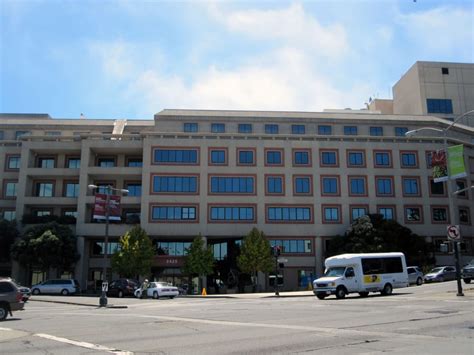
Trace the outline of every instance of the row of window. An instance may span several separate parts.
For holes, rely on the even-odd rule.
[[[282,254],[300,254],[307,255],[312,253],[312,240],[308,239],[269,239],[271,246],[279,246]],[[183,256],[187,255],[187,250],[191,243],[189,242],[162,242],[154,241],[155,253],[159,255],[179,256]],[[224,260],[227,256],[227,242],[210,244],[215,260]],[[103,256],[104,250],[104,242],[100,241],[91,241],[90,256]],[[453,253],[452,247],[452,243],[448,243],[446,252],[442,250],[441,245],[446,243],[445,239],[434,238],[433,242],[434,248],[436,253]],[[473,251],[473,245],[471,240],[465,239],[460,244],[460,251],[464,254],[471,255]],[[111,255],[116,251],[120,249],[119,243],[115,241],[108,242],[107,254]],[[365,263],[364,266],[369,274],[372,274],[374,270],[381,268],[374,264],[369,264]],[[241,245],[241,240],[235,240],[235,244]],[[327,240],[325,244],[329,244],[332,240]]]
[[[154,174],[152,178],[152,193],[158,193],[199,194],[199,175],[179,176]],[[214,194],[256,194],[256,176],[218,176],[209,174],[209,193]],[[284,174],[276,175],[265,174],[265,195],[285,195],[285,178]],[[402,195],[408,197],[422,197],[421,178],[417,176],[401,176]],[[313,175],[293,175],[293,195],[313,195]],[[368,196],[368,176],[347,176],[349,196]],[[375,188],[376,196],[384,196],[391,197],[395,196],[394,176],[375,176]],[[320,175],[321,195],[340,195],[340,176]],[[430,196],[446,196],[445,183],[435,183],[433,179],[429,177],[429,188]],[[457,190],[464,189],[467,185],[465,180],[457,180]],[[467,197],[466,191],[458,197]]]
[[[333,135],[333,126],[324,124],[322,124],[317,126],[317,130],[316,134],[321,135]],[[183,124],[183,131],[189,133],[195,133],[199,132],[199,124],[196,122],[187,122]],[[291,134],[295,134],[302,135],[307,133],[306,125],[302,124],[291,124]],[[280,126],[277,124],[264,124],[264,130],[265,134],[280,134]],[[240,123],[237,128],[238,133],[247,134],[253,133],[253,124],[245,123]],[[210,129],[211,133],[226,133],[226,124],[222,123],[212,123]],[[343,126],[343,131],[344,135],[359,135],[358,126],[351,125]],[[381,126],[371,126],[369,129],[369,136],[384,136],[384,128]],[[393,133],[397,136],[404,136],[408,129],[408,127],[395,127]]]
[[[266,223],[312,223],[313,206],[270,206],[266,208]],[[256,222],[255,204],[251,206],[209,206],[209,221],[218,223],[223,222]],[[197,205],[181,206],[152,206],[151,215],[151,220],[158,222],[197,222],[199,217]],[[424,210],[422,205],[404,205],[404,223],[424,223]],[[341,205],[322,205],[322,217],[323,223],[342,223],[341,210]],[[447,206],[431,206],[431,223],[444,223],[449,221],[449,212]],[[351,222],[369,213],[368,206],[364,205],[349,205],[349,214]],[[460,224],[471,224],[469,207],[462,206],[457,209]],[[383,215],[385,219],[395,219],[395,206],[377,206],[377,212]],[[124,211],[123,216],[125,224],[133,219],[133,223],[140,223],[140,211]],[[11,220],[16,220],[16,211],[5,209],[0,212],[0,219]],[[52,209],[39,209],[32,211],[32,215],[39,217],[51,216],[53,213]],[[77,211],[72,209],[64,209],[63,215],[77,218]]]
[[[179,150],[166,148],[154,148],[154,164],[199,165],[199,148],[188,148]],[[319,158],[321,167],[339,167],[339,149],[319,149]],[[264,159],[265,166],[284,166],[284,149],[280,148],[265,148]],[[236,153],[236,161],[237,165],[248,166],[252,166],[256,165],[256,148],[237,148]],[[392,168],[393,164],[392,151],[388,150],[373,150],[373,166],[376,168]],[[292,149],[292,162],[293,166],[304,166],[308,167],[312,166],[312,149]],[[366,167],[366,155],[364,150],[348,149],[346,152],[347,167]],[[228,165],[228,148],[209,148],[209,165]],[[418,151],[400,151],[400,168],[419,168]],[[430,164],[431,158],[426,163]]]
[[[265,206],[265,215],[266,223],[313,223],[313,205],[289,206],[276,206]],[[209,222],[220,223],[231,222],[256,223],[256,205],[209,205]],[[151,220],[157,222],[162,222],[166,221],[173,222],[198,222],[199,218],[197,205],[179,206],[162,205],[158,206],[152,205],[151,210]],[[342,223],[341,205],[321,205],[322,223]],[[423,205],[406,205],[403,207],[404,213],[404,223],[424,223]],[[441,206],[435,205],[430,207],[432,223],[449,223],[449,212],[447,206]],[[368,206],[364,205],[349,205],[351,222],[369,213]],[[377,213],[381,214],[385,219],[392,220],[396,219],[395,206],[377,206]],[[469,207],[458,207],[458,213],[460,224],[471,224]]]
[[[166,148],[156,148],[153,155],[155,164],[194,165],[199,165],[199,148],[174,149]],[[320,167],[339,167],[339,149],[319,149]],[[393,168],[392,150],[373,150],[373,168]],[[366,150],[346,149],[346,167],[366,167]],[[284,148],[265,148],[265,166],[284,166]],[[292,149],[292,166],[312,166],[312,149]],[[256,165],[256,148],[237,148],[236,165]],[[228,165],[228,148],[209,148],[209,165]],[[417,151],[400,151],[400,168],[419,168],[419,161]],[[20,169],[20,155],[6,155],[5,171],[16,171]],[[35,167],[51,169],[57,167],[56,157],[37,157]],[[106,168],[117,167],[116,157],[98,157],[96,166]],[[66,157],[65,168],[80,169],[80,157]],[[143,167],[142,158],[126,158],[126,167]],[[431,151],[426,153],[426,162],[427,168],[431,168]]]
[[[40,197],[55,197],[55,189],[56,183],[52,181],[38,181],[33,184],[33,196]],[[79,195],[79,183],[76,181],[70,181],[68,182],[64,182],[62,196],[65,197],[70,197],[77,198]],[[10,198],[17,198],[17,181],[13,181],[5,180],[3,184],[3,198],[9,199]],[[142,192],[142,187],[141,182],[124,182],[124,188],[128,190],[127,196],[141,196]],[[97,183],[98,188],[95,191],[96,193],[107,194],[107,187],[111,184],[107,183]]]
[[[159,194],[163,193],[182,194],[199,194],[199,175],[188,176],[152,175],[152,193]],[[209,192],[213,194],[256,194],[256,176],[219,176],[209,175]],[[420,177],[416,176],[403,176],[401,180],[402,194],[406,197],[422,197],[422,191]],[[265,195],[285,195],[285,175],[272,175],[266,174],[265,179]],[[313,175],[293,175],[293,195],[313,195]],[[369,196],[367,176],[348,176],[348,196]],[[375,176],[375,188],[376,196],[385,197],[395,197],[394,176]],[[321,175],[321,196],[332,195],[337,196],[341,194],[339,176],[333,176]],[[49,181],[38,181],[34,183],[33,196],[42,197],[55,197],[55,182]],[[68,181],[63,184],[62,196],[77,198],[79,194],[79,183],[75,181]],[[433,179],[429,177],[429,196],[442,197],[446,196],[445,183],[435,183]],[[8,199],[17,197],[17,182],[5,180],[3,186],[3,197]],[[142,182],[124,182],[124,188],[128,190],[128,196],[142,196]],[[95,193],[107,194],[107,188],[115,183],[107,182],[97,182]],[[466,189],[467,184],[465,180],[456,180],[457,190]],[[467,198],[467,192],[462,192],[457,196]]]
[[[50,169],[57,168],[57,158],[52,156],[40,156],[36,158],[34,167],[39,168],[43,168]],[[7,155],[6,159],[5,170],[16,170],[20,169],[21,159],[19,155]],[[96,166],[101,167],[117,167],[117,162],[115,157],[98,157],[96,160]],[[64,168],[79,169],[81,165],[81,161],[79,157],[66,157]],[[125,167],[143,167],[143,162],[141,157],[126,157]]]
[[[309,239],[269,239],[270,245],[273,246],[279,246],[282,254],[312,254],[312,241]],[[172,242],[155,240],[153,243],[156,255],[167,256],[172,256],[179,257],[186,256],[191,245],[191,242],[172,241]],[[227,242],[222,242],[220,243],[211,243],[210,246],[216,260],[224,260],[227,256]],[[105,243],[101,241],[91,241],[90,248],[91,252],[91,256],[100,256],[104,255],[105,247]],[[111,255],[120,249],[120,244],[115,241],[108,242],[107,251],[107,255]],[[241,240],[236,240],[236,244],[241,245]]]

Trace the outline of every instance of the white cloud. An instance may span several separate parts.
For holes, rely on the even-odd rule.
[[[215,20],[225,25],[228,30],[238,33],[242,33],[251,38],[258,40],[271,40],[280,41],[280,44],[292,46],[312,51],[322,56],[333,57],[340,57],[349,50],[346,33],[344,27],[339,24],[330,25],[326,27],[322,25],[313,17],[308,15],[301,4],[294,4],[286,8],[273,10],[246,10],[231,12],[227,12],[213,5],[209,7],[210,13]]]
[[[168,76],[155,70],[145,72],[131,84],[127,93],[128,99],[136,104],[140,104],[146,112],[155,112],[162,108],[172,108],[266,110],[297,110],[320,111],[325,108],[338,108],[350,106],[361,107],[361,100],[359,96],[361,92],[369,92],[369,88],[363,86],[356,88],[348,86],[341,91],[332,85],[331,79],[314,70],[309,59],[303,54],[291,49],[282,49],[271,55],[273,64],[263,65],[259,63],[235,68],[231,70],[222,70],[215,67],[211,67],[199,73],[190,84],[186,85],[183,78],[176,76]]]
[[[448,7],[439,7],[427,11],[408,14],[400,14],[397,19],[398,23],[402,26],[410,38],[419,43],[419,48],[436,53],[444,52],[447,53],[451,52],[459,55],[464,52],[474,60],[473,56],[474,36],[474,14],[471,6],[471,12],[467,9]]]

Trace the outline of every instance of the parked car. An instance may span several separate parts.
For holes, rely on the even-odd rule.
[[[33,295],[46,294],[60,294],[64,296],[78,293],[80,289],[78,281],[73,279],[50,279],[52,280],[47,280],[39,284],[32,286],[31,291]]]
[[[123,278],[116,280],[112,281],[109,285],[107,295],[112,297],[115,296],[121,298],[127,296],[133,296],[135,291],[139,286],[138,281],[130,279]]]
[[[442,266],[440,267],[435,267],[424,276],[424,280],[426,283],[431,282],[441,282],[445,281],[454,280],[456,279],[456,271],[455,267],[451,266]]]
[[[0,321],[4,321],[9,313],[12,317],[12,312],[22,310],[24,309],[23,295],[19,290],[17,286],[13,281],[5,279],[1,279],[0,282]]]
[[[461,276],[465,283],[468,284],[470,283],[473,278],[474,280],[474,259],[472,259],[469,263],[462,268],[461,272]]]
[[[173,298],[180,294],[178,288],[166,282],[150,282],[147,291],[147,296],[155,299],[159,299],[161,297],[166,297]],[[135,296],[141,299],[142,293],[141,287],[135,291]]]
[[[423,278],[424,276],[422,270],[417,266],[408,266],[407,269],[408,274],[409,284],[414,284],[418,285],[418,286],[423,284]]]

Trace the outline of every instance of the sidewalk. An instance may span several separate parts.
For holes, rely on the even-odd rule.
[[[197,295],[189,295],[177,296],[182,299],[204,299],[208,298],[219,299],[249,299],[270,298],[307,297],[314,297],[313,291],[294,291],[292,292],[280,292],[280,296],[277,296],[273,293],[254,293],[232,294],[214,294],[205,296]],[[99,307],[99,295],[93,296],[68,296],[32,295],[28,302],[44,302],[76,305],[92,307]],[[110,297],[108,300],[108,307],[115,308],[125,308],[127,305],[139,302],[148,301],[135,298],[114,298]]]

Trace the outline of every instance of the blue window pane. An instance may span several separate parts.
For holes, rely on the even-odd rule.
[[[345,126],[344,129],[344,135],[357,135],[358,131],[357,133],[357,127],[355,126]]]
[[[336,165],[337,163],[336,156],[336,152],[322,152],[321,156],[322,158],[322,164],[325,165]]]
[[[214,123],[212,124],[211,125],[211,132],[214,133],[225,133],[225,124],[218,123]]]
[[[211,220],[230,221],[249,220],[253,220],[253,207],[211,207]]]
[[[198,132],[198,124],[196,123],[184,123],[184,132]]]
[[[267,210],[267,216],[268,220],[273,221],[310,221],[310,208],[294,207],[269,207]],[[296,245],[295,248],[296,251]]]
[[[362,152],[349,152],[349,165],[354,166],[363,166],[364,164],[364,156]]]
[[[252,125],[250,124],[239,124],[238,127],[238,132],[241,133],[252,133]]]
[[[402,166],[407,167],[414,167],[417,165],[416,154],[414,153],[402,153]]]
[[[279,126],[275,124],[266,124],[265,127],[265,133],[268,134],[278,134],[279,132]]]
[[[323,135],[331,135],[332,133],[332,127],[328,125],[319,125],[318,128],[318,134]]]
[[[291,126],[292,130],[292,134],[305,134],[305,126],[303,125],[293,125]]]
[[[296,193],[310,193],[310,178],[308,177],[304,177],[306,178],[297,178],[295,179],[295,183]]]
[[[337,179],[335,178],[323,178],[323,192],[326,194],[336,194],[338,191],[337,183]]]
[[[370,127],[370,135],[373,136],[383,136],[383,127]]]
[[[281,151],[268,151],[266,152],[267,156],[267,164],[271,165],[275,164],[275,165],[279,164],[278,165],[282,163]]]
[[[197,163],[197,150],[181,150],[155,149],[154,154],[154,161],[157,163],[182,163],[186,164],[193,163]]]
[[[381,152],[377,152],[376,154],[375,152],[376,164],[378,166],[390,166],[390,157],[389,153]]]
[[[239,150],[239,164],[253,164],[254,162],[253,153],[255,152],[251,151],[245,151],[241,150],[240,152]]]
[[[452,104],[452,100],[450,99],[427,99],[427,109],[428,113],[439,113],[452,114],[453,112]]]
[[[394,213],[393,208],[382,208],[378,210],[380,211],[379,212],[383,217],[384,219],[389,220],[393,219],[393,215]]]
[[[254,193],[254,177],[211,177],[211,192],[216,193]]]
[[[389,179],[378,179],[377,181],[377,185],[378,193],[381,195],[387,195],[392,194],[392,187],[391,180]]]
[[[225,164],[225,151],[223,150],[212,150],[211,153],[211,163],[214,164]]]
[[[296,165],[308,165],[309,163],[309,153],[305,151],[303,152],[300,151],[299,153],[298,151],[294,153],[294,160]]]
[[[419,193],[418,179],[404,179],[403,181],[404,189],[404,193],[408,195],[418,195]]]
[[[396,136],[400,136],[404,137],[406,132],[408,132],[408,128],[406,127],[395,127],[395,134]]]
[[[361,178],[350,178],[350,193],[353,194],[365,194],[365,179]]]

